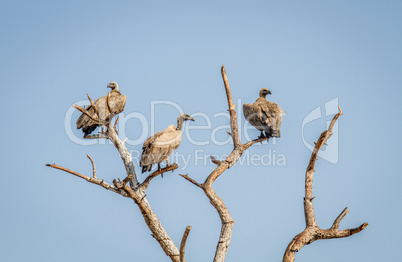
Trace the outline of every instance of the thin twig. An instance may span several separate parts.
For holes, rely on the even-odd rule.
[[[75,108],[87,116],[92,120],[96,122],[96,123],[100,123],[100,121],[99,117],[95,114],[94,115],[90,114],[87,110],[77,105],[73,105],[74,109]]]
[[[168,165],[170,166],[155,171],[149,175],[148,176],[143,182],[143,183],[140,184],[139,188],[142,190],[146,190],[150,183],[152,179],[169,171],[172,171],[178,168],[178,164],[174,164],[172,165]]]
[[[191,229],[191,225],[187,226],[183,234],[183,235],[180,246],[180,262],[185,262],[185,249],[186,243],[189,233]]]
[[[97,107],[89,95],[90,94],[87,94],[88,100],[89,100],[92,107],[94,111],[95,115],[98,115],[98,108]]]
[[[199,187],[202,189],[205,188],[202,186],[204,185],[197,182],[193,179],[188,176],[188,174],[185,175],[179,174],[180,176],[186,179],[186,180]]]
[[[95,164],[93,160],[89,154],[87,154],[87,156],[90,160],[92,164],[93,170],[93,178],[97,178],[96,175],[96,169]]]
[[[119,116],[118,116],[114,124],[114,128],[116,129],[116,127],[119,121]]]
[[[86,139],[109,139],[109,136],[103,133],[99,133],[100,134],[87,135],[83,137]]]
[[[212,156],[210,156],[211,162],[216,165],[219,166],[221,162],[222,161],[218,160]]]
[[[110,93],[109,91],[106,98],[109,115],[110,114],[112,113],[110,103]]]
[[[340,223],[342,219],[346,216],[349,211],[347,207],[338,215],[338,216],[333,223],[332,227],[331,228],[331,229],[338,230],[339,226]]]
[[[269,139],[271,138],[267,138],[263,137],[265,138],[258,138],[250,141],[242,145],[245,149],[247,149],[251,146],[257,143],[265,141],[269,142]]]
[[[72,174],[89,182],[95,184],[99,185],[103,187],[108,190],[110,190],[114,192],[122,195],[126,197],[128,196],[124,193],[125,192],[119,190],[113,186],[97,178],[89,177],[74,171],[58,165],[54,164],[46,164],[46,166],[64,171],[65,172]]]

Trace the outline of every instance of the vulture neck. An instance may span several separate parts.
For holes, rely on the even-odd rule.
[[[266,94],[264,94],[262,90],[261,90],[259,94],[259,97],[265,99],[266,101]]]
[[[182,117],[178,117],[177,120],[177,125],[176,130],[178,130],[182,131],[183,127],[183,125],[184,121]]]
[[[112,91],[111,89],[111,93],[116,92],[118,94],[122,94],[120,93],[118,88],[114,88]]]

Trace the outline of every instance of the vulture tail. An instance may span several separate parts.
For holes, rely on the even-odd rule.
[[[280,138],[280,130],[273,130],[271,129],[269,133],[267,132],[265,132],[266,137],[268,138],[273,137]]]
[[[97,127],[97,125],[91,125],[93,126],[88,126],[83,128],[82,130],[83,130],[85,136],[86,136],[92,133]]]

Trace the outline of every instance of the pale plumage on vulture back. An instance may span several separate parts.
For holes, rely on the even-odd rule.
[[[142,150],[142,154],[140,162],[140,166],[142,167],[142,173],[146,172],[151,170],[153,164],[158,164],[158,169],[160,169],[160,163],[166,161],[168,167],[169,165],[168,160],[170,155],[173,151],[179,147],[181,141],[183,124],[184,121],[190,120],[195,121],[192,117],[187,114],[181,114],[177,119],[177,127],[171,125],[164,130],[156,133],[150,137],[144,142]]]
[[[94,101],[94,103],[98,109],[98,114],[100,119],[104,120],[111,114],[117,114],[123,111],[126,103],[127,97],[119,92],[119,88],[117,82],[110,82],[107,87],[111,89],[109,100],[109,105],[108,107],[107,100],[107,95],[100,98]],[[85,135],[85,136],[91,134],[99,125],[94,121],[84,114],[82,114],[78,119],[76,123],[77,125],[77,129],[82,129]],[[91,114],[95,114],[94,109],[90,106],[85,109]],[[110,111],[109,109],[110,105]]]
[[[264,137],[263,131],[265,133],[265,137],[269,138],[272,137],[280,138],[280,130],[282,118],[282,112],[280,106],[273,102],[266,100],[266,95],[271,93],[268,89],[264,88],[260,90],[260,97],[252,104],[245,103],[243,106],[243,111],[245,118],[258,130],[262,132],[260,137]]]

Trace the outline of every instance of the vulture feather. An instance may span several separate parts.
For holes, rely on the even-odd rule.
[[[107,95],[100,98],[94,101],[94,103],[98,109],[98,114],[99,118],[104,120],[111,114],[117,114],[123,111],[126,103],[127,97],[121,94],[119,90],[118,84],[115,82],[111,82],[106,86],[111,89],[109,100],[109,107],[107,101]],[[82,129],[85,135],[86,136],[92,133],[99,125],[99,124],[94,121],[86,115],[82,114],[78,119],[76,123],[77,125],[77,129]],[[91,105],[85,109],[91,114],[95,114],[94,109]]]
[[[280,138],[280,130],[282,119],[282,111],[279,105],[266,99],[266,95],[271,94],[269,90],[265,88],[262,88],[259,93],[260,97],[252,104],[245,103],[243,106],[243,111],[245,118],[258,130],[262,132],[260,137],[268,137],[266,138],[275,137]],[[264,136],[263,132],[265,132],[265,136]]]
[[[173,125],[168,126],[165,130],[156,133],[150,137],[145,141],[143,145],[141,158],[140,163],[141,168],[142,166],[142,173],[147,172],[151,170],[153,164],[158,164],[158,169],[160,169],[160,163],[166,160],[167,168],[169,165],[168,160],[170,155],[173,151],[179,147],[181,140],[182,134],[182,130],[184,121],[190,120],[195,121],[192,117],[187,114],[181,114],[177,119],[177,128]]]

